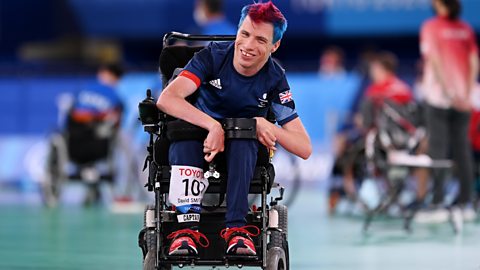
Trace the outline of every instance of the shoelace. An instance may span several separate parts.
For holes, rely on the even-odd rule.
[[[196,231],[189,229],[183,229],[170,233],[167,237],[167,239],[173,239],[182,234],[189,235],[187,236],[192,236],[193,239],[203,247],[205,247],[205,248],[209,246],[209,241],[207,237],[203,234],[197,231]],[[203,244],[201,240],[203,240],[205,241]]]
[[[243,233],[249,236],[257,236],[260,234],[260,230],[258,227],[251,225],[246,225],[248,226],[230,228],[226,228],[221,231],[220,236],[227,241],[233,233]],[[255,231],[256,232],[249,231],[249,229],[254,229]]]

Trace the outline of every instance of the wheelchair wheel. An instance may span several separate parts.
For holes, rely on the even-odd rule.
[[[156,249],[151,249],[153,250],[149,250],[145,258],[143,265],[143,270],[172,270],[172,266],[171,265],[165,266],[160,266],[159,268],[155,268],[156,253]]]
[[[282,248],[276,247],[272,248],[267,251],[267,265],[266,270],[286,270],[288,269],[287,265],[287,261],[285,252]]]
[[[279,231],[271,231],[270,237],[270,241],[267,248],[269,253],[270,250],[281,249],[283,253],[282,265],[285,267],[283,268],[267,268],[270,269],[284,269],[289,270],[289,258],[288,235],[288,210],[287,206],[283,205],[276,205],[271,208],[276,210],[278,214],[278,227]]]
[[[155,224],[147,224],[151,222],[149,219],[147,222],[147,213],[150,211],[154,211],[156,206],[152,205],[147,205],[144,212],[144,228],[148,228],[147,229],[144,236],[147,251],[156,249],[157,239],[155,228],[155,227],[151,226]]]
[[[66,148],[65,142],[63,136],[59,135],[54,135],[51,140],[49,152],[46,161],[46,173],[45,178],[41,186],[42,198],[45,205],[49,207],[53,207],[56,206],[60,197],[61,187],[62,183],[66,176],[64,171],[64,167],[66,162],[67,157]]]
[[[276,205],[271,208],[275,209],[278,213],[278,229],[282,230],[280,231],[273,231],[271,232],[269,245],[272,247],[279,247],[283,248],[284,244],[288,238],[288,210],[287,206],[283,205]]]

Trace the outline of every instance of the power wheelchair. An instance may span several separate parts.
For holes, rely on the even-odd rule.
[[[448,170],[452,167],[452,162],[448,160],[434,160],[420,151],[421,145],[426,137],[420,104],[412,103],[401,105],[391,101],[375,102],[371,100],[365,100],[362,105],[361,112],[366,131],[363,138],[354,146],[350,159],[354,166],[356,175],[361,181],[357,199],[364,209],[365,215],[363,226],[363,231],[367,233],[374,218],[382,214],[386,214],[391,206],[395,205],[399,207],[400,214],[403,219],[403,226],[406,231],[411,231],[411,223],[418,209],[401,200],[401,195],[407,187],[407,179],[415,168],[436,168]]]
[[[100,202],[103,189],[101,185],[107,185],[112,196],[123,195],[124,191],[119,194],[115,191],[120,175],[126,179],[138,179],[137,161],[134,159],[125,137],[120,128],[119,117],[104,117],[87,121],[80,121],[73,115],[71,106],[63,110],[60,108],[60,118],[65,118],[64,128],[51,134],[48,139],[48,146],[45,161],[45,169],[40,186],[41,195],[44,205],[51,207],[56,206],[62,197],[63,186],[72,181],[80,181],[87,186],[83,204],[88,205]]]
[[[85,123],[75,121],[69,113],[66,118],[66,127],[64,131],[56,133],[50,136],[46,161],[46,170],[44,179],[41,185],[42,197],[44,204],[51,207],[57,205],[60,198],[63,185],[69,180],[81,180],[87,183],[89,188],[84,203],[89,204],[98,200],[100,195],[97,185],[101,180],[111,184],[114,180],[115,176],[115,171],[113,161],[113,152],[118,139],[119,130],[118,125],[109,121],[96,121]]]
[[[260,194],[262,204],[258,207],[252,206],[246,218],[248,224],[260,228],[261,232],[259,236],[253,239],[257,252],[257,256],[233,256],[224,254],[226,242],[219,235],[220,230],[225,228],[224,219],[227,207],[222,203],[226,189],[227,174],[224,157],[220,154],[209,164],[205,163],[204,172],[209,184],[206,194],[218,194],[218,204],[208,206],[202,205],[202,216],[198,230],[205,234],[210,241],[210,247],[199,250],[198,256],[167,256],[168,242],[167,236],[178,228],[174,206],[167,204],[170,179],[170,166],[168,160],[169,143],[174,140],[196,139],[203,141],[207,134],[206,130],[173,118],[158,110],[149,90],[146,99],[139,103],[139,116],[145,131],[149,134],[148,155],[145,161],[144,169],[148,168],[149,176],[145,187],[155,194],[155,203],[146,207],[143,227],[139,234],[138,242],[143,254],[143,269],[170,269],[174,266],[208,266],[212,267],[247,266],[260,267],[264,269],[289,269],[288,230],[287,207],[278,203],[283,199],[284,188],[274,182],[275,174],[269,151],[264,147],[259,147],[258,157],[254,175],[250,185],[250,194]],[[169,80],[173,76],[175,69],[184,67],[193,55],[204,47],[182,46],[170,46],[169,41],[174,39],[188,41],[223,41],[234,40],[235,36],[200,36],[172,32],[164,35],[164,44],[160,59],[160,69],[164,88]],[[256,139],[256,124],[254,119],[231,118],[220,120],[225,130],[225,139]],[[279,189],[279,197],[271,197],[271,201],[267,204],[267,197],[273,188]]]

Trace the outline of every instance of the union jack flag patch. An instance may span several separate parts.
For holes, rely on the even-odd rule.
[[[293,100],[292,94],[291,94],[290,90],[286,90],[288,91],[285,91],[281,93],[279,93],[279,96],[281,104],[284,104]]]

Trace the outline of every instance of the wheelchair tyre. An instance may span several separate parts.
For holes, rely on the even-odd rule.
[[[273,250],[271,249],[279,248],[283,250],[284,254],[284,261],[285,269],[289,269],[289,258],[288,235],[288,210],[287,206],[283,205],[276,205],[271,208],[276,210],[278,214],[278,228],[282,231],[271,231],[270,237],[270,241],[268,244],[268,250]],[[276,268],[271,268],[274,269]]]
[[[269,247],[277,247],[284,248],[284,244],[288,238],[288,210],[287,206],[283,205],[276,205],[271,208],[275,209],[278,213],[278,229],[282,230],[280,231],[272,231],[270,237]]]
[[[145,236],[146,245],[147,247],[147,251],[154,250],[156,249],[156,242],[157,238],[156,235],[155,230],[150,230],[150,229],[146,231]]]
[[[269,249],[267,253],[267,265],[266,270],[287,270],[287,261],[285,252],[282,248],[276,247]]]
[[[155,229],[153,228],[148,228],[145,233],[145,241],[147,249],[147,251],[151,250],[156,249],[157,238]],[[146,217],[148,209],[149,210],[155,210],[155,206],[153,205],[147,205],[144,212],[144,228],[147,228],[147,222]]]
[[[145,258],[143,265],[143,270],[173,270],[171,265],[165,266],[161,266],[157,269],[155,267],[156,253],[156,249],[152,249],[150,250],[149,250]]]
[[[283,233],[287,236],[288,236],[288,207],[285,205],[276,205],[271,208],[275,209],[278,213],[278,222],[279,229],[281,229]]]
[[[50,151],[47,158],[47,171],[45,180],[42,184],[41,188],[43,201],[47,207],[55,207],[57,204],[60,197],[60,193],[62,181],[65,176],[63,172],[64,158],[61,152],[64,142],[60,136],[55,136],[52,140],[50,147]]]

